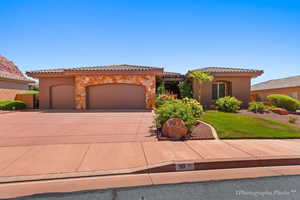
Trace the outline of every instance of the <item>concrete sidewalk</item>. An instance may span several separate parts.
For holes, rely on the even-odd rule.
[[[222,168],[225,160],[229,162],[244,161],[256,161],[249,164],[270,159],[278,159],[273,165],[286,164],[279,159],[300,159],[300,140],[208,140],[204,141],[196,141],[174,142],[169,141],[153,142],[133,142],[111,143],[77,144],[66,144],[34,146],[0,147],[0,182],[9,182],[29,180],[75,177],[115,174],[134,173],[156,167],[160,167],[160,169],[173,163],[200,163],[200,168],[207,166],[212,163],[209,168],[215,168],[211,166],[218,165],[216,168]],[[163,169],[167,171],[171,169]]]

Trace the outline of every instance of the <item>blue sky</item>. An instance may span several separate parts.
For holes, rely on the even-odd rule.
[[[24,71],[44,68],[115,64],[134,64],[164,67],[166,71],[175,71],[184,73],[191,69],[209,66],[239,67],[264,69],[266,74],[252,81],[257,82],[271,79],[300,74],[300,1],[253,0],[249,1],[213,0],[202,1],[180,0],[153,0],[149,1],[137,0],[124,1],[84,0],[0,0],[0,54],[13,61]]]

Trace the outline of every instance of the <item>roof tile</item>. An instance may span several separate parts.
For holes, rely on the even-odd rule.
[[[0,78],[15,80],[19,80],[27,82],[34,82],[26,78],[16,65],[11,61],[2,56],[0,56]]]
[[[163,70],[163,68],[153,67],[147,66],[133,65],[124,64],[120,65],[115,65],[95,66],[80,67],[74,68],[67,68],[49,69],[39,70],[29,71],[25,73],[31,74],[50,73],[62,73],[67,72],[90,71],[146,71],[159,70]]]
[[[209,73],[263,73],[263,70],[252,69],[236,68],[219,67],[204,67],[206,68],[202,68],[191,70],[193,73],[193,71]]]

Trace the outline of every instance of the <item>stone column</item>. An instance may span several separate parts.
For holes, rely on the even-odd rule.
[[[147,109],[151,109],[155,108],[156,88],[156,81],[155,76],[150,76],[147,81],[145,81],[144,85],[146,89],[146,107]]]
[[[86,89],[83,83],[83,79],[82,78],[84,77],[80,76],[76,76],[75,79],[75,101],[76,109],[86,109]]]

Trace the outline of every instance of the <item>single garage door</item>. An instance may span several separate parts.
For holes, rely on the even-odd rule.
[[[58,109],[68,109],[75,108],[74,91],[74,86],[70,85],[61,85],[57,86],[53,86],[51,89],[51,108]]]
[[[100,85],[92,86],[88,87],[88,98],[87,104],[88,102],[88,108],[93,109],[145,109],[145,87],[136,85],[126,84],[106,84],[104,85]]]

